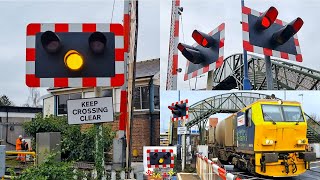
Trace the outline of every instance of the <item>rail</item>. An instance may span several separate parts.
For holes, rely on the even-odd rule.
[[[198,176],[203,180],[216,180],[220,179],[225,180],[241,180],[241,178],[237,177],[237,176],[227,172],[226,170],[220,167],[215,163],[207,158],[207,157],[200,155],[202,154],[197,153],[197,160],[196,167]]]

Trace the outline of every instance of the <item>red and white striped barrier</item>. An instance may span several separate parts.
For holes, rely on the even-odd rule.
[[[237,177],[237,176],[227,172],[226,170],[220,167],[214,162],[210,160],[206,157],[201,155],[202,154],[197,154],[197,173],[200,177],[203,180],[213,180],[217,178],[217,176],[223,179],[224,180],[241,180],[241,178]]]

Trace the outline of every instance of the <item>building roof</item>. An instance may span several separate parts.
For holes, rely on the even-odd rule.
[[[144,61],[140,61],[136,62],[136,78],[140,78],[153,76],[159,72],[160,70],[160,58],[156,58],[158,59],[153,59]]]
[[[0,112],[10,112],[25,113],[38,113],[42,112],[42,108],[29,107],[25,107],[11,106],[0,106]]]

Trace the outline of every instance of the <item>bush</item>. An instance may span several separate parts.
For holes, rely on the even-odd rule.
[[[84,177],[84,173],[75,170],[71,162],[57,162],[54,160],[55,154],[50,154],[43,163],[37,166],[33,166],[26,169],[22,171],[22,173],[18,176],[12,179],[15,180],[31,180],[29,179],[38,180],[53,180],[70,179],[74,179],[74,177],[77,177],[77,179],[82,179],[80,178]],[[12,176],[16,176],[12,169],[8,171],[10,171]]]
[[[43,132],[61,132],[61,157],[63,160],[86,161],[94,161],[95,145],[95,129],[93,126],[83,131],[81,131],[80,125],[68,125],[66,116],[52,116],[42,117],[42,114],[37,114],[36,118],[29,122],[24,123],[23,127],[28,135],[32,137],[35,143],[36,133]],[[104,144],[105,152],[107,152],[111,149],[113,140],[115,136],[115,132],[112,131],[109,125],[103,127],[104,133]]]

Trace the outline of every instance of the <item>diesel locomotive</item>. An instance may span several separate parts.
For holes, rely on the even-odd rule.
[[[310,162],[316,160],[316,153],[307,151],[308,142],[307,135],[307,123],[303,111],[299,102],[291,101],[286,101],[271,99],[259,100],[244,108],[238,112],[219,122],[215,129],[214,135],[213,154],[222,162],[234,164],[237,168],[248,171],[253,174],[258,174],[271,177],[285,177],[296,176],[305,172],[310,166]]]

